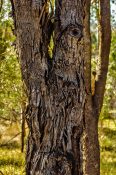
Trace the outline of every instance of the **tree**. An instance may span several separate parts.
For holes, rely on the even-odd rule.
[[[92,96],[92,99],[90,94],[89,96],[89,94],[90,90],[88,88],[88,95],[87,102],[85,105],[86,108],[85,113],[85,150],[86,159],[85,168],[85,172],[88,174],[99,174],[100,164],[100,157],[99,152],[100,152],[99,148],[98,133],[98,124],[99,116],[101,111],[105,89],[106,80],[108,68],[109,56],[110,47],[111,37],[110,15],[110,3],[108,0],[107,2],[104,0],[100,0],[99,3],[99,9],[100,7],[99,14],[99,56],[96,75],[95,88],[95,92]],[[89,82],[85,83],[90,85],[90,79],[89,77]]]
[[[68,0],[58,0],[54,1],[46,0],[18,0],[20,1],[11,0],[12,5],[12,9],[15,27],[15,31],[17,39],[17,48],[19,55],[22,73],[23,78],[27,88],[28,104],[26,114],[26,118],[29,128],[29,134],[27,147],[26,166],[26,174],[31,175],[41,174],[45,175],[50,174],[82,175],[80,174],[99,175],[99,153],[98,130],[98,120],[102,105],[105,87],[108,64],[110,44],[110,2],[105,0],[100,0],[100,59],[99,69],[95,85],[95,93],[92,95],[91,88],[91,52],[90,29],[90,0],[76,0],[72,1]],[[53,40],[53,47],[52,54],[49,54],[49,49],[52,38]]]
[[[20,113],[21,109],[21,104],[20,104],[22,99],[21,94],[21,85],[22,87],[21,75],[19,66],[16,55],[14,47],[12,45],[15,39],[15,36],[13,36],[12,31],[13,26],[13,22],[11,18],[8,18],[8,14],[10,11],[10,2],[6,2],[6,1],[2,4],[2,8],[0,14],[0,124],[2,124],[5,126],[9,126],[9,123],[15,122],[19,120]],[[10,121],[7,123],[6,125],[6,121]]]
[[[15,37],[12,32],[13,26],[13,21],[9,14],[10,14],[11,9],[11,5],[10,1],[0,1],[0,52],[0,127],[4,128],[0,132],[1,137],[3,138],[5,132],[2,131],[7,131],[8,128],[11,129],[11,126],[15,124],[16,125],[17,123],[18,129],[21,124],[21,131],[22,129],[21,136],[21,151],[23,152],[24,147],[25,127],[24,111],[25,111],[26,96],[25,95],[23,87],[22,89],[23,84],[21,80],[21,73],[19,65],[15,48],[14,49]],[[6,145],[10,142],[6,139],[4,139],[6,143],[2,143],[4,142],[1,138],[2,142],[1,140],[2,145]],[[14,135],[19,136],[19,133]]]

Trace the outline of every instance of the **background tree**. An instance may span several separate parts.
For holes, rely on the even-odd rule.
[[[78,1],[76,0],[72,1],[60,0],[55,0],[55,13],[51,1],[20,0],[18,1],[11,0],[15,27],[17,40],[17,48],[19,53],[22,75],[26,85],[29,104],[27,108],[27,120],[30,132],[29,133],[26,163],[26,173],[34,175],[38,173],[45,174],[80,174],[99,175],[99,154],[98,131],[98,120],[102,105],[106,81],[108,66],[111,33],[110,24],[110,2],[105,0],[100,0],[100,41],[99,72],[96,77],[95,90],[93,95],[91,91],[91,67],[90,36],[89,21],[90,1],[83,2],[82,0]],[[51,39],[53,37],[54,46],[51,60],[48,49]]]
[[[21,88],[20,88],[22,83],[21,78],[20,69],[17,61],[17,57],[13,46],[12,45],[15,40],[15,36],[12,34],[13,22],[11,18],[8,18],[8,15],[10,11],[10,2],[4,2],[3,7],[0,14],[0,120],[4,121],[5,120],[12,122],[13,121],[19,120],[20,117],[19,116],[21,108],[20,106],[21,96]]]
[[[2,3],[2,7],[0,13],[0,128],[1,126],[0,136],[3,138],[7,130],[12,130],[11,128],[12,124],[16,129],[15,132],[12,137],[15,135],[20,132],[20,126],[22,122],[22,127],[24,131],[23,117],[21,120],[21,116],[24,116],[24,113],[25,109],[21,110],[25,107],[24,103],[26,103],[26,98],[24,94],[24,90],[22,90],[23,82],[22,84],[20,68],[18,63],[16,51],[14,47],[15,41],[15,37],[12,32],[13,28],[13,21],[11,17],[10,18],[11,6],[10,1],[1,1]],[[9,139],[9,136],[7,140],[6,136],[4,139],[1,139],[1,144],[7,143]],[[24,142],[23,131],[22,133],[22,143]],[[22,145],[22,149],[23,151],[23,147]]]

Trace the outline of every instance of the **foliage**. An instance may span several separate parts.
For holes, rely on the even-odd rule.
[[[116,28],[112,33],[112,37],[111,48],[110,57],[109,70],[107,78],[106,90],[104,98],[104,102],[102,110],[101,116],[102,120],[104,118],[116,117],[116,111],[115,113],[116,107],[116,89],[115,91],[116,87],[116,51],[115,53],[116,47]]]
[[[7,2],[9,1],[5,1],[2,11],[0,15],[0,76],[0,118],[2,121],[3,124],[4,119],[10,120],[11,121],[16,120],[17,116],[19,119],[20,115],[21,107],[22,85],[20,69],[19,65],[14,47],[12,46],[15,41],[15,38],[12,32],[13,24],[12,19],[8,17],[8,14],[10,10],[10,4]]]

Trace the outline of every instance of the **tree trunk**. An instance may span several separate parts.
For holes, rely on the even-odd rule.
[[[25,138],[25,122],[26,124],[25,117],[26,104],[23,100],[22,103],[21,108],[22,106],[21,113],[21,152],[25,151],[24,150],[24,146],[25,142],[24,144]]]
[[[111,41],[111,33],[110,16],[110,1],[104,0],[100,0],[99,3],[100,8],[99,13],[100,14],[99,19],[99,41],[100,39],[99,46],[99,56],[98,65],[97,76],[95,88],[94,103],[95,109],[96,107],[96,112],[98,113],[98,117],[102,108],[103,100],[105,89],[107,75],[109,62],[110,45]]]
[[[84,119],[83,136],[83,173],[86,175],[99,175],[100,173],[100,154],[98,136],[98,117],[94,109],[92,92],[91,85],[91,45],[90,26],[90,0],[87,0],[85,6],[85,14],[86,18],[84,20],[85,27],[84,32],[85,54],[86,52],[85,63],[87,66],[86,65],[85,76],[86,94],[86,100],[84,114]]]
[[[91,91],[91,75],[90,40],[88,24],[89,20],[89,10],[90,4],[89,0],[86,1],[82,0],[55,0],[55,13],[54,10],[54,5],[48,0],[11,0],[17,41],[17,48],[19,55],[22,73],[23,78],[27,88],[28,104],[26,118],[29,128],[29,132],[27,148],[26,163],[26,174],[29,175],[65,175],[83,175],[81,174],[95,175],[99,175],[99,151],[97,127],[98,119],[95,112],[94,113]],[[49,53],[49,48],[51,40],[51,37],[53,37],[54,46],[52,55],[51,59]],[[97,155],[97,158],[93,158]]]

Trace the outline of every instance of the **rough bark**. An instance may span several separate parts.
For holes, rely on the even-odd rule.
[[[83,127],[83,115],[85,99],[84,74],[84,57],[83,30],[84,8],[84,1],[80,0],[69,1],[63,0],[56,0],[56,7],[54,27],[54,49],[53,53],[52,64],[48,54],[48,46],[52,32],[53,32],[51,22],[50,15],[46,9],[47,1],[38,1],[20,0],[18,1],[12,1],[14,15],[17,40],[17,46],[20,59],[23,78],[27,87],[28,97],[29,103],[27,111],[27,120],[30,130],[28,139],[26,163],[26,174],[31,175],[41,174],[45,175],[50,174],[64,174],[68,175],[73,174],[82,174],[82,163],[81,138]]]
[[[98,103],[93,103],[93,98],[91,92],[91,69],[90,46],[89,15],[90,0],[55,0],[55,12],[48,9],[51,4],[49,0],[11,0],[15,27],[15,31],[17,39],[17,49],[19,54],[22,73],[23,78],[27,87],[28,105],[26,113],[26,118],[29,128],[29,134],[27,147],[26,166],[26,174],[29,175],[59,175],[80,175],[84,174],[91,175],[99,175],[99,155],[98,130],[97,126],[98,122],[98,115],[94,107]],[[48,46],[52,35],[54,39],[54,46],[52,60],[49,56]],[[96,97],[98,97],[97,92],[97,84],[96,87]],[[102,97],[103,93],[99,96]]]

